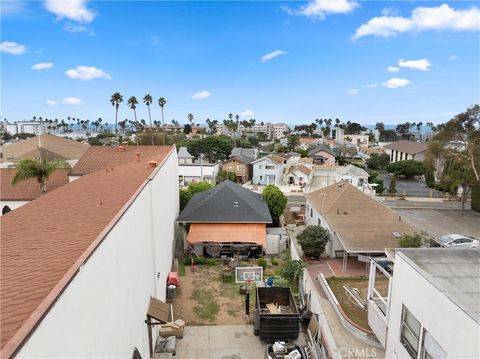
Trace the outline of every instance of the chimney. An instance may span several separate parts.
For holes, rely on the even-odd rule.
[[[139,162],[140,162],[140,152],[136,152],[136,161]]]
[[[125,148],[121,145],[119,146],[118,147],[117,151],[120,152],[124,152],[125,150]]]
[[[151,168],[157,167],[158,163],[157,161],[152,160],[148,162],[148,166]]]

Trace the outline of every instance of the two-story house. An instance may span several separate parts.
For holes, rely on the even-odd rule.
[[[250,180],[251,176],[251,165],[252,161],[249,157],[237,156],[232,156],[224,162],[222,166],[222,170],[235,173],[237,178],[237,182],[244,183]]]
[[[336,156],[334,152],[327,147],[323,145],[319,145],[314,148],[308,152],[308,157],[312,159],[314,165],[335,165]]]
[[[271,154],[265,157],[264,157],[252,162],[253,170],[252,184],[263,185],[273,184],[278,186],[282,184],[283,177],[283,173],[284,165],[286,160],[282,157],[275,154]]]

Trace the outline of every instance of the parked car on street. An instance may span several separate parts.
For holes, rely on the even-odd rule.
[[[473,237],[457,234],[447,234],[449,235],[445,235],[440,238],[440,244],[446,247],[461,247],[474,248],[478,248],[480,244],[479,240],[478,240]]]

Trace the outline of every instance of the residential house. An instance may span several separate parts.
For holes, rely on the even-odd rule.
[[[1,216],[14,210],[47,193],[49,193],[62,186],[69,183],[68,173],[62,170],[58,170],[51,174],[46,184],[46,192],[42,192],[41,188],[37,180],[34,178],[19,182],[13,186],[12,180],[16,172],[16,168],[0,168],[0,181],[1,185],[0,192],[0,200]]]
[[[325,228],[330,232],[331,238],[326,248],[327,255],[334,257],[343,256],[346,269],[346,257],[356,257],[368,255],[384,255],[386,248],[399,248],[399,238],[404,234],[412,234],[414,230],[407,221],[390,209],[377,201],[372,197],[362,192],[348,182],[339,182],[305,195],[306,199],[306,221],[308,225],[319,225]]]
[[[406,160],[412,160],[423,161],[425,156],[427,145],[424,143],[402,140],[395,142],[391,143],[383,147],[388,155],[390,156],[390,162],[394,162]]]
[[[274,140],[279,140],[286,137],[286,133],[288,133],[289,129],[288,125],[287,125],[283,123],[279,123],[277,124],[273,124],[272,127],[272,136]]]
[[[288,171],[285,175],[285,180],[284,180],[286,184],[291,185],[303,187],[307,187],[310,183],[313,175],[313,170],[305,165],[303,164],[298,164],[298,165],[290,167]]]
[[[85,153],[91,146],[83,143],[57,136],[48,134],[42,134],[40,135],[16,142],[7,144],[1,146],[0,158],[2,162],[12,162],[27,159],[39,159],[51,161],[60,160],[68,161],[73,166]]]
[[[118,165],[136,161],[140,161],[161,155],[165,155],[170,152],[172,146],[130,146],[124,143],[123,145],[117,146],[91,146],[81,157],[72,169],[69,175],[70,182],[84,175],[114,167]]]
[[[306,150],[313,146],[315,146],[317,145],[322,141],[321,138],[305,137],[300,137],[299,139],[299,143],[298,147],[301,149]]]
[[[369,325],[385,349],[387,358],[480,358],[479,340],[480,336],[480,257],[477,249],[461,248],[410,248],[394,250],[394,255],[387,258],[373,258],[371,262],[369,285],[367,300]]]
[[[356,146],[367,147],[369,146],[369,135],[364,133],[362,134],[345,134],[343,129],[339,128],[336,128],[334,132],[333,136],[337,142],[348,142]]]
[[[356,166],[350,164],[343,167],[337,167],[336,172],[336,182],[346,181],[356,187],[363,187],[363,185],[368,183],[368,179],[369,175],[365,170]]]
[[[278,186],[282,184],[283,179],[284,165],[286,161],[284,158],[276,154],[271,154],[267,156],[256,160],[252,162],[253,172],[252,183],[256,185],[265,185],[272,184]]]
[[[187,239],[188,244],[192,246],[197,255],[219,256],[225,254],[230,254],[237,250],[247,255],[261,255],[264,251],[267,243],[266,238],[266,224],[273,222],[267,205],[263,200],[260,194],[255,193],[231,181],[227,180],[206,191],[194,195],[176,221],[190,224]]]
[[[252,162],[253,160],[257,159],[258,153],[258,149],[254,148],[244,148],[236,147],[232,149],[231,154],[230,156],[245,157],[250,158]]]
[[[186,147],[180,147],[177,155],[178,157],[179,165],[186,164],[193,164],[195,159],[195,157],[189,153]]]
[[[1,302],[0,328],[1,357],[35,358],[68,357],[97,358],[104,357],[121,358],[132,357],[135,347],[143,358],[150,358],[146,313],[152,296],[165,301],[167,277],[172,265],[177,218],[179,206],[177,170],[178,162],[175,148],[169,145],[169,150],[150,157],[106,168],[84,176],[36,199],[0,219],[2,234],[0,298]],[[156,330],[152,338],[153,344],[158,334]]]
[[[230,158],[223,162],[222,166],[222,170],[235,173],[237,178],[237,182],[242,183],[248,182],[251,178],[251,167],[252,159],[248,157],[240,156],[231,156]]]
[[[309,151],[308,153],[308,157],[312,159],[314,165],[335,165],[336,156],[334,152],[324,145],[319,145]]]

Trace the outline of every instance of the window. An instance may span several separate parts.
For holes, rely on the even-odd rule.
[[[259,165],[259,169],[263,169],[264,166],[263,165]]]
[[[243,171],[244,169],[244,165],[237,165],[237,170],[239,171]]]
[[[321,220],[322,219],[318,218],[317,225],[320,226],[321,224]]]
[[[310,209],[310,217],[313,218],[313,209]]]
[[[266,164],[265,169],[270,169],[268,170],[275,169],[275,166],[267,165]]]
[[[261,174],[259,177],[260,181],[264,180],[263,179],[263,176]]]
[[[423,338],[421,358],[424,359],[447,359],[447,354],[443,348],[439,344],[429,333],[429,332],[424,329],[423,334]]]
[[[410,312],[404,305],[402,311],[402,317],[400,335],[400,341],[403,345],[412,358],[417,358],[418,348],[419,343],[420,331],[421,327],[419,322]]]
[[[230,164],[227,165],[227,170],[230,171],[232,170],[232,165]]]
[[[10,212],[11,212],[11,210],[9,206],[5,205],[2,210],[2,215],[4,215]]]

